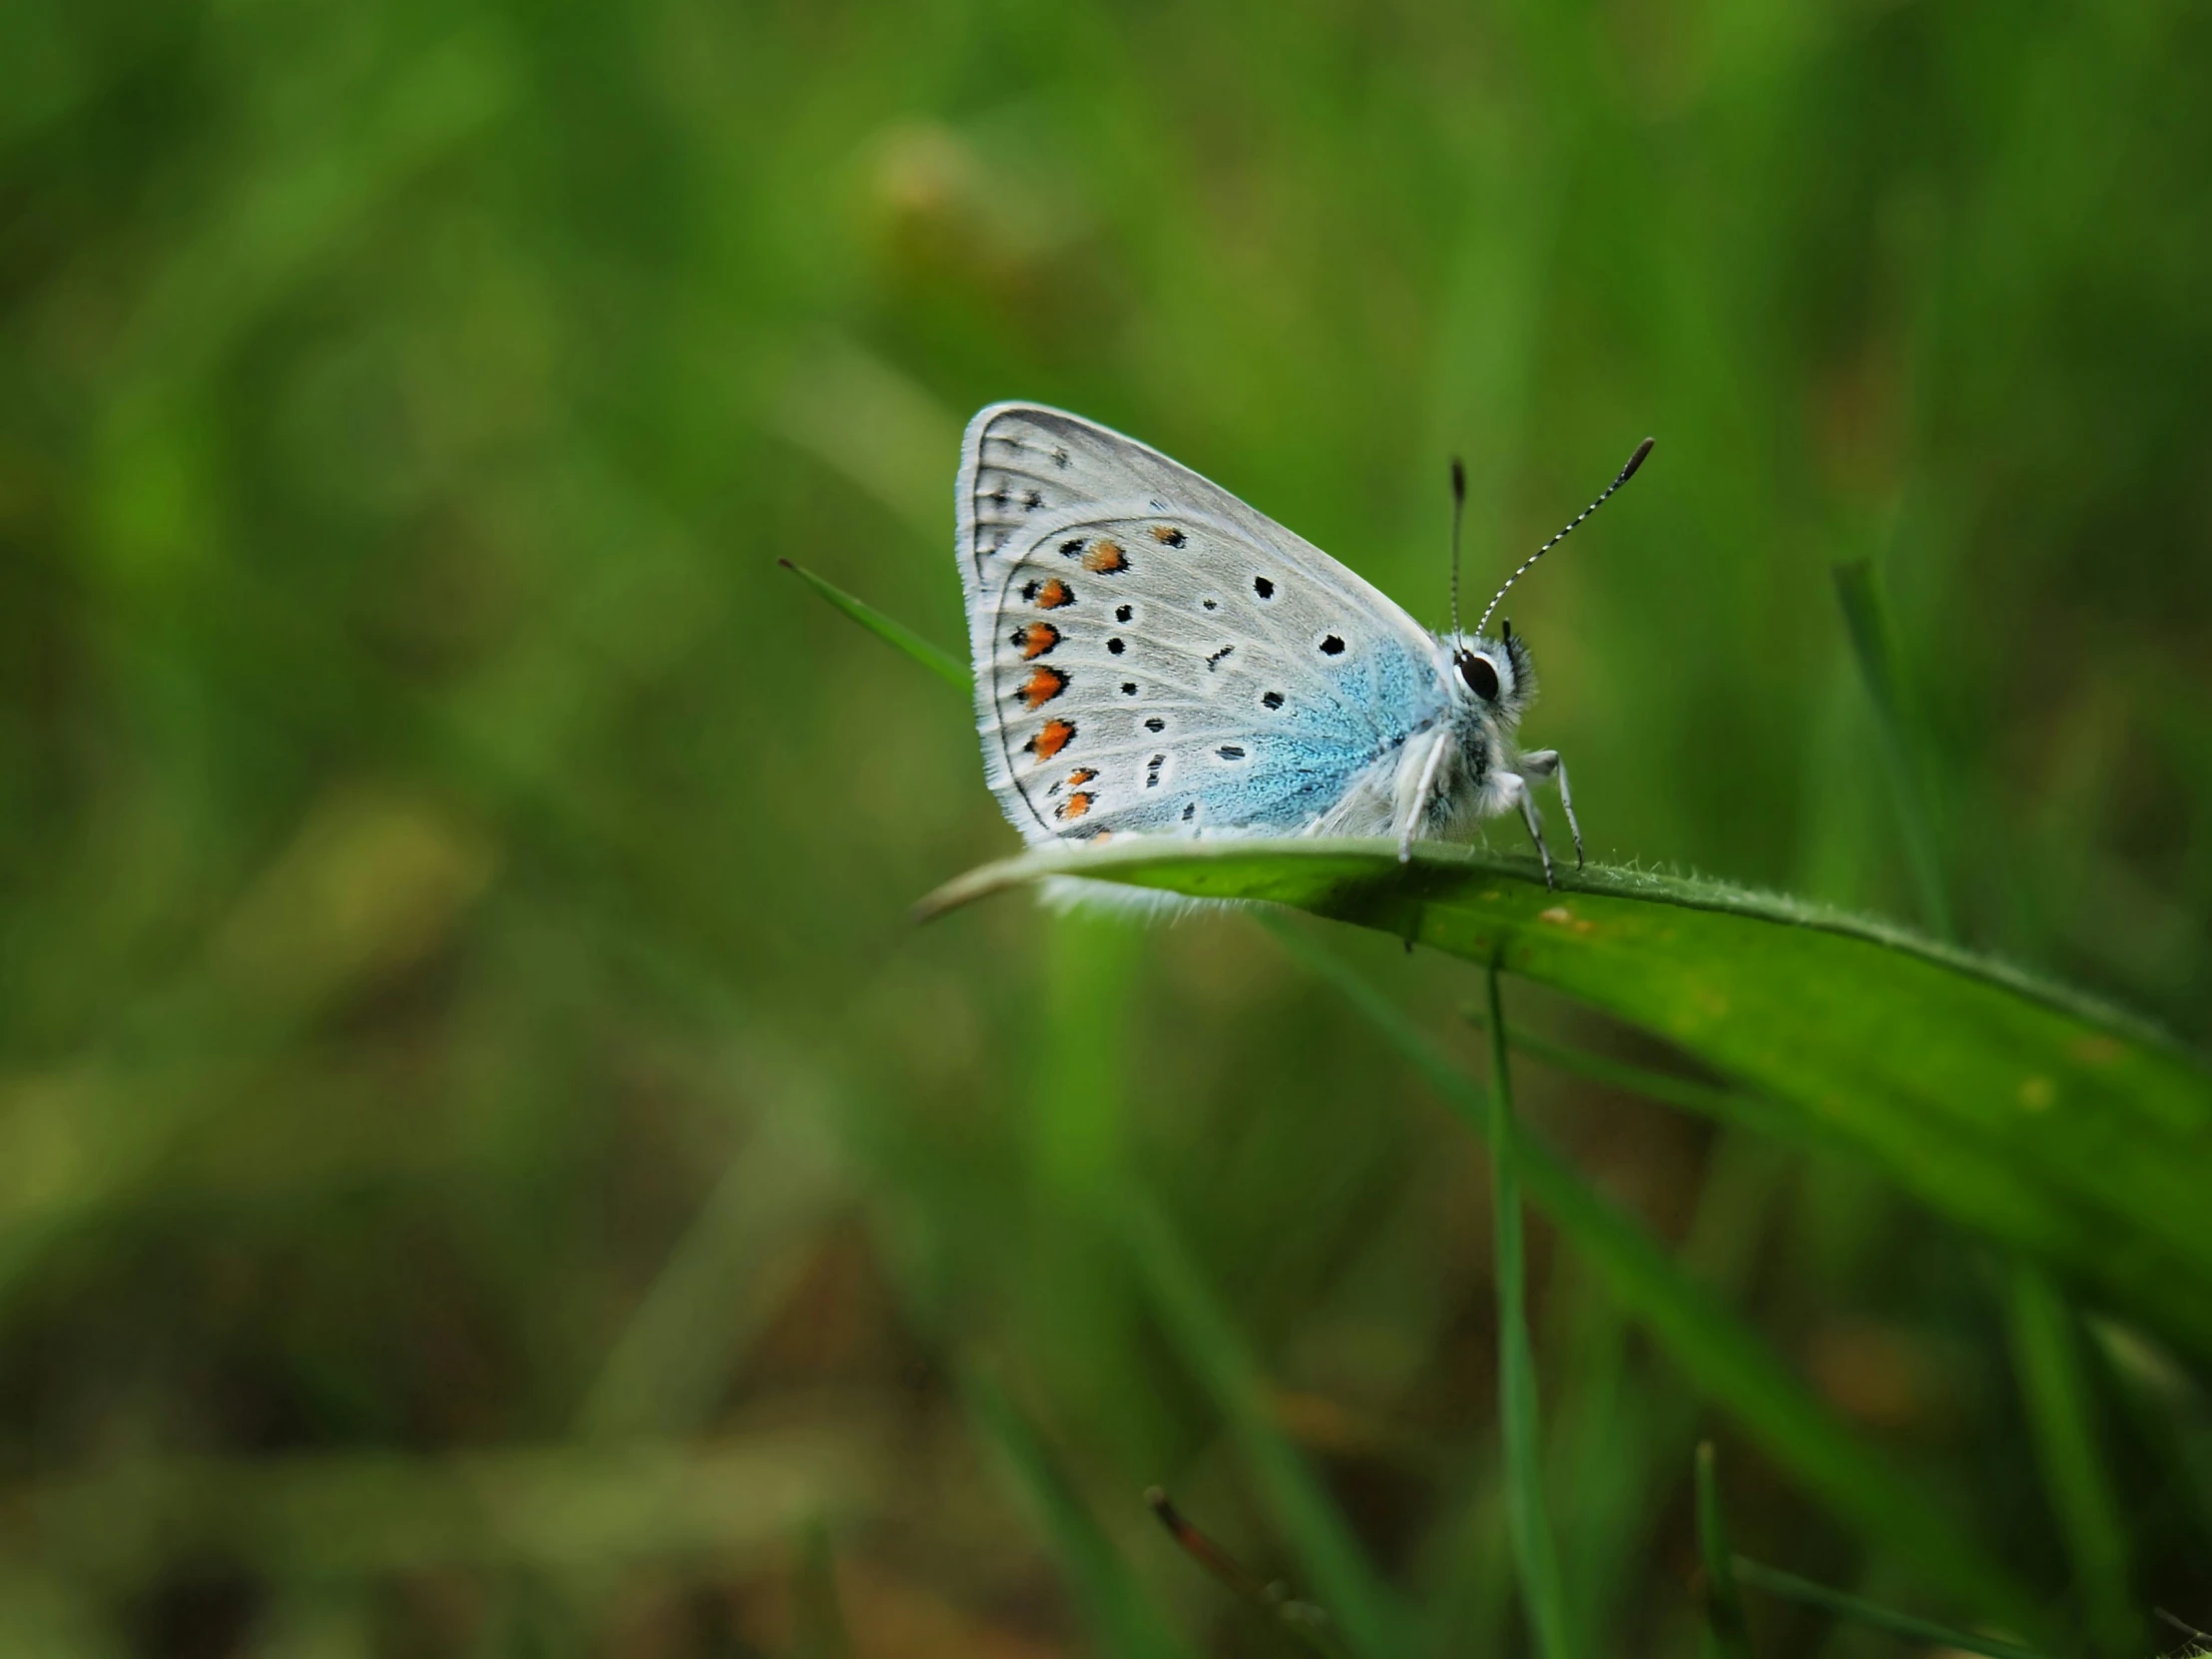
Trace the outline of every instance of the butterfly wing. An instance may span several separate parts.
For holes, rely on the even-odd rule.
[[[1031,843],[1119,831],[1295,833],[1339,819],[1348,798],[1393,771],[1404,743],[1440,719],[1446,704],[1435,640],[1384,596],[1326,554],[1159,452],[1079,417],[1036,405],[1002,404],[981,410],[966,430],[958,482],[959,547],[986,774],[1008,817]]]

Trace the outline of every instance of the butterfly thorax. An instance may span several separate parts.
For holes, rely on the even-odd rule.
[[[1480,822],[1507,810],[1511,797],[1505,779],[1512,774],[1518,754],[1517,735],[1520,720],[1535,698],[1536,684],[1531,654],[1507,621],[1497,638],[1455,633],[1437,638],[1439,666],[1449,699],[1446,712],[1447,742],[1416,835],[1460,837],[1470,833]],[[1408,793],[1404,805],[1411,811],[1413,797]]]

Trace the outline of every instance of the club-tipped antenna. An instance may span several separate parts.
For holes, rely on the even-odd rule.
[[[1462,460],[1454,455],[1449,463],[1453,501],[1451,525],[1450,621],[1452,634],[1459,632],[1459,584],[1461,528],[1465,498],[1465,473]]]
[[[1654,439],[1648,436],[1640,444],[1616,477],[1591,503],[1517,567],[1493,596],[1476,625],[1475,634],[1480,637],[1487,622],[1510,587],[1546,553],[1579,526],[1634,475],[1654,445]],[[1456,633],[1456,609],[1453,627]]]

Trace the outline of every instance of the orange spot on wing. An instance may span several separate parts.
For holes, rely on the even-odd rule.
[[[1074,594],[1066,584],[1057,578],[1046,580],[1035,592],[1035,602],[1040,608],[1049,610],[1060,608],[1073,602]]]
[[[1020,694],[1029,710],[1033,711],[1060,695],[1068,685],[1068,676],[1060,671],[1040,664],[1020,687]]]
[[[1070,796],[1058,810],[1057,815],[1061,820],[1071,822],[1085,816],[1092,806],[1093,798],[1089,793],[1077,793]]]
[[[1032,622],[1017,630],[1013,642],[1019,647],[1023,660],[1031,660],[1052,650],[1061,640],[1061,634],[1053,625],[1044,622]]]
[[[1074,788],[1090,783],[1097,778],[1098,774],[1095,769],[1079,768],[1069,776],[1066,781],[1069,787]]]
[[[1050,761],[1075,737],[1076,729],[1072,723],[1061,719],[1048,720],[1025,747],[1041,761]]]
[[[1101,539],[1084,555],[1081,562],[1085,568],[1095,573],[1104,574],[1116,573],[1127,568],[1128,562],[1126,555],[1118,544],[1110,540]]]
[[[1153,526],[1151,533],[1156,541],[1166,546],[1181,547],[1186,539],[1183,531],[1177,527],[1166,525]]]

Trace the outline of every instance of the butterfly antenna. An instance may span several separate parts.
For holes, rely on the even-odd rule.
[[[1654,438],[1647,437],[1638,447],[1613,481],[1585,508],[1514,570],[1490,601],[1477,624],[1475,632],[1479,637],[1488,619],[1511,586],[1547,552],[1578,527],[1634,475],[1654,445]]]
[[[1461,527],[1465,498],[1465,473],[1461,458],[1453,456],[1450,465],[1452,495],[1450,605],[1451,632],[1455,637],[1459,631],[1459,582]]]

